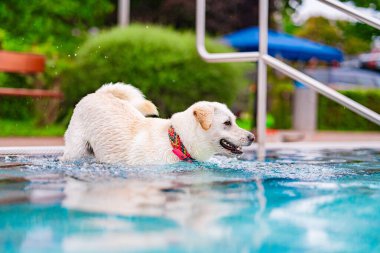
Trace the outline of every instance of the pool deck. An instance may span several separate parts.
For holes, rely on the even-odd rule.
[[[282,142],[336,142],[380,142],[380,132],[357,132],[335,131],[320,131],[316,132],[304,133],[299,132],[290,130],[268,130],[267,135],[267,141],[275,143]]]
[[[272,149],[290,148],[299,149],[319,149],[323,148],[338,149],[369,148],[380,149],[380,132],[345,132],[323,131],[312,133],[302,133],[294,131],[284,130],[268,130],[267,137],[267,148]],[[0,138],[0,154],[12,154],[35,153],[62,153],[64,144],[63,137],[8,137],[4,138]],[[247,151],[253,151],[257,148],[257,144],[255,144],[245,149]]]
[[[3,137],[1,138],[0,139],[0,147],[14,147],[33,146],[63,146],[64,142],[63,137],[7,137]]]

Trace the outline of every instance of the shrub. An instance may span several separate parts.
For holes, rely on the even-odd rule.
[[[6,97],[2,96],[0,99],[0,119],[4,119],[23,120],[31,119],[34,112],[34,109],[33,100],[29,98],[10,97]]]
[[[318,99],[318,122],[317,129],[322,130],[331,130],[372,131],[379,131],[380,127],[339,104],[319,94]],[[275,116],[275,128],[284,129],[292,128],[291,122],[292,116],[292,94],[290,90],[284,90],[274,96],[272,103],[272,109],[270,112]],[[375,90],[353,90],[339,91],[344,95],[365,106],[377,112],[380,112],[380,89]]]
[[[360,116],[348,109],[333,101],[326,98],[322,96],[319,96],[318,123],[318,129],[325,130],[337,129],[342,130],[375,130],[380,131],[380,126],[379,126]],[[341,91],[342,94],[367,107],[379,113],[380,111],[380,90],[379,89],[375,90],[353,90]]]
[[[30,98],[11,97],[5,96],[0,96],[0,118],[23,120],[30,119],[34,111],[34,104],[32,99]],[[16,74],[0,73],[0,87],[13,87],[18,88],[22,87],[24,88],[29,87],[30,79],[26,76]],[[29,85],[25,87],[24,84]]]
[[[72,107],[85,95],[94,91],[105,83],[121,81],[132,84],[142,90],[158,107],[162,116],[168,116],[175,112],[183,110],[193,103],[199,100],[219,101],[231,105],[240,87],[247,83],[244,74],[247,64],[238,63],[233,64],[229,63],[211,64],[204,62],[198,55],[195,48],[195,37],[193,33],[187,32],[177,32],[171,29],[157,26],[132,25],[127,28],[116,28],[89,39],[80,49],[73,66],[63,77],[62,86],[66,100],[66,105]],[[232,50],[226,46],[207,40],[207,44],[210,51],[225,52]]]
[[[6,73],[0,73],[0,87],[9,87],[36,88],[36,80],[39,88],[48,88],[59,86],[59,79],[61,72],[69,64],[71,56],[74,55],[80,42],[84,41],[87,35],[87,30],[96,27],[103,27],[107,22],[107,17],[114,9],[114,4],[108,0],[94,0],[80,1],[72,0],[50,1],[31,0],[25,1],[2,0],[0,3],[0,18],[1,22],[0,35],[0,50],[38,53],[46,56],[46,71],[36,77]],[[52,101],[0,96],[0,119],[29,120],[41,124],[53,121],[55,117],[49,116],[54,114],[45,111],[53,111],[56,106],[56,102]],[[48,110],[39,110],[44,107]]]
[[[273,85],[267,86],[270,87],[268,94],[268,111],[273,117],[273,128],[280,129],[288,129],[292,127],[292,107],[293,103],[292,103],[294,88],[292,82],[282,81],[278,81],[276,82],[272,81]]]
[[[7,33],[7,40],[1,41],[1,30],[0,33],[0,46],[7,50],[26,51],[30,51],[30,47],[43,44],[51,44],[62,52],[69,53],[76,49],[78,42],[82,40],[85,35],[87,30],[93,27],[103,26],[107,17],[114,10],[114,4],[108,0],[88,0],[84,1],[70,0],[51,1],[31,0],[25,1],[3,0],[0,3],[0,11],[1,29]]]

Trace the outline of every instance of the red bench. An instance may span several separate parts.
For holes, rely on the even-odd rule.
[[[25,74],[35,74],[43,72],[45,69],[45,57],[41,55],[25,53],[20,53],[5,51],[0,51],[0,72],[14,73]],[[59,91],[53,90],[35,89],[13,88],[6,88],[0,87],[0,96],[16,96],[39,97],[62,98],[63,94]]]

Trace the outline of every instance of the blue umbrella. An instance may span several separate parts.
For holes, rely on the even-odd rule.
[[[290,60],[298,60],[307,61],[312,58],[316,58],[320,60],[331,62],[332,61],[343,61],[343,54],[339,49],[314,42],[309,40],[296,37],[287,34],[269,30],[268,33],[268,53],[273,56],[280,56],[283,58]],[[256,27],[250,27],[224,36],[223,39],[226,43],[230,45],[239,51],[243,52],[252,51],[258,51],[259,41],[259,29]]]

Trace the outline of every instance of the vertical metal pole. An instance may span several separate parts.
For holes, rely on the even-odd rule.
[[[119,0],[118,3],[118,25],[121,26],[127,26],[129,25],[130,17],[130,0]]]
[[[258,91],[257,112],[257,126],[258,148],[257,155],[259,160],[263,160],[265,157],[266,126],[266,111],[267,89],[267,68],[265,63],[262,57],[267,54],[268,42],[268,0],[260,0],[259,5],[259,53],[260,57],[258,61],[258,86],[257,93]]]
[[[205,0],[197,0],[196,3],[196,43],[197,47],[201,46],[202,50],[205,46],[205,37],[206,23],[205,19],[206,13],[206,5]]]

